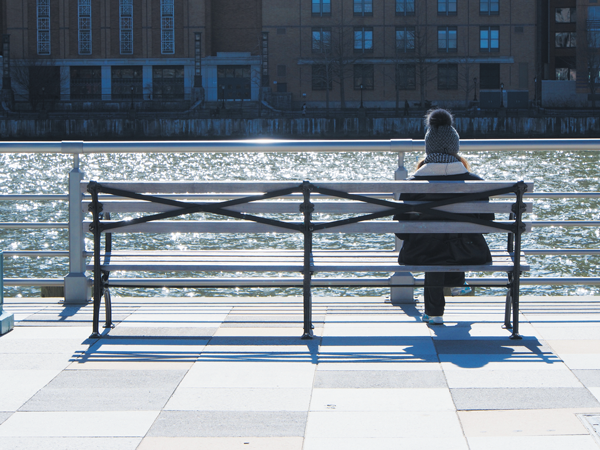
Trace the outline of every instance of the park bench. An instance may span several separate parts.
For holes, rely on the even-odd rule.
[[[532,226],[523,220],[523,213],[531,211],[532,205],[523,201],[523,193],[533,191],[533,183],[494,181],[373,181],[351,182],[249,181],[185,181],[173,182],[117,181],[81,181],[82,208],[93,215],[83,220],[84,232],[93,232],[93,259],[86,268],[93,272],[93,336],[99,337],[99,319],[102,297],[105,304],[105,327],[112,327],[110,287],[303,287],[304,338],[312,338],[312,286],[361,286],[414,287],[414,280],[406,283],[406,277],[389,275],[399,272],[506,272],[508,276],[504,325],[513,332],[511,338],[519,339],[519,289],[521,271],[530,270],[521,252],[521,235]],[[484,265],[404,266],[398,264],[398,250],[393,248],[394,233],[500,233],[506,235],[506,250],[492,250],[493,262]],[[200,236],[228,233],[236,243],[250,236],[266,238],[274,233],[295,233],[303,236],[303,243],[291,249],[289,243],[281,247],[268,241],[252,250],[209,248],[189,250],[158,248],[154,250],[128,249],[116,250],[112,241],[118,233],[195,233]],[[387,248],[362,250],[354,248],[321,249],[313,245],[314,238],[322,233],[383,235],[379,239],[390,244]],[[396,200],[402,193],[457,194],[450,200],[412,202]],[[182,272],[183,276],[168,278],[110,278],[114,271],[135,273],[150,272],[167,273]],[[392,216],[400,212],[419,212],[437,216],[437,221],[393,221]],[[496,213],[496,220],[492,221],[464,215],[470,213]],[[105,234],[104,249],[100,240]],[[313,277],[317,272],[326,276]]]

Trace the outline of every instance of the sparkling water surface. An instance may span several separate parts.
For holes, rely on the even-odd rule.
[[[393,180],[398,156],[391,152],[334,153],[294,153],[104,154],[82,155],[80,165],[87,179],[106,180]],[[534,180],[536,192],[600,192],[599,152],[464,152],[474,172],[489,180]],[[0,154],[0,194],[67,194],[68,174],[72,166],[72,155]],[[119,235],[115,237],[113,249],[139,248],[146,249],[209,249],[302,248],[302,236],[297,234],[246,235],[236,238],[222,234],[174,234],[167,235]],[[557,228],[536,228],[524,237],[524,248],[599,248],[600,229],[592,227]],[[543,277],[598,277],[598,256],[529,256],[532,271],[523,276]],[[68,222],[68,205],[66,201],[0,201],[0,222]],[[534,212],[526,218],[533,220],[599,220],[600,199],[534,199]],[[25,230],[0,229],[0,249],[5,251],[26,250],[68,250],[67,229]],[[4,278],[63,278],[68,272],[68,258],[24,257],[5,257]],[[242,289],[115,289],[114,295],[192,296],[254,296],[276,294],[301,295],[301,289],[246,288]],[[364,234],[341,236],[332,233],[315,236],[315,248],[335,249],[350,245],[357,249],[390,249],[395,245],[391,236],[369,235]],[[598,295],[599,286],[522,286],[522,294],[551,295]],[[388,295],[388,288],[337,288],[333,289],[315,289],[315,295]],[[5,296],[40,296],[40,287],[5,287]],[[406,157],[406,167],[413,172],[420,154],[410,152]],[[491,248],[504,248],[505,244],[501,238],[488,237]],[[504,290],[478,288],[477,293],[500,293]],[[179,273],[166,276],[207,276],[200,273]],[[162,276],[155,274],[115,274],[113,276]],[[237,276],[225,273],[218,276]]]

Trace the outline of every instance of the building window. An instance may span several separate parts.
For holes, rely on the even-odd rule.
[[[331,16],[331,0],[312,0],[312,16]]]
[[[120,54],[133,54],[133,0],[120,0]]]
[[[457,27],[438,27],[438,51],[443,52],[457,52]]]
[[[92,53],[91,24],[91,0],[78,0],[78,40],[79,54],[84,55],[88,55]]]
[[[326,64],[312,64],[312,90],[326,90],[324,89],[332,90],[332,73],[331,66],[328,66],[328,71]]]
[[[70,70],[70,91],[71,99],[76,100],[100,100],[102,95],[101,86],[101,66],[72,66]]]
[[[354,28],[354,52],[373,52],[373,29],[369,27],[364,27],[360,28]]]
[[[287,69],[286,71],[287,66],[285,65],[277,65],[277,76],[280,77],[285,77],[286,75]]]
[[[556,32],[555,35],[555,48],[572,48],[576,47],[576,32]]]
[[[573,55],[572,57],[559,57],[555,58],[555,80],[572,81],[576,81],[576,59]]]
[[[415,52],[415,27],[397,27],[396,30],[396,51],[402,53],[411,52]]]
[[[287,83],[277,83],[277,86],[276,91],[279,93],[283,93],[287,92]]]
[[[413,64],[400,64],[396,66],[396,86],[398,90],[416,90],[416,66]]]
[[[37,0],[37,53],[40,55],[51,55],[50,32],[50,0]]]
[[[174,29],[174,0],[161,0],[161,54],[175,54]]]
[[[113,66],[111,69],[111,96],[113,100],[143,99],[143,83],[142,66]]]
[[[405,16],[411,15],[415,15],[415,0],[396,0],[396,8],[395,6],[396,15]]]
[[[480,27],[480,51],[487,52],[499,52],[499,27]]]
[[[311,44],[312,48],[312,52],[320,53],[330,51],[331,49],[331,28],[312,28],[312,42]]]
[[[438,0],[438,15],[456,15],[457,13],[457,0]]]
[[[480,15],[498,15],[499,13],[499,0],[480,0]]]
[[[555,23],[576,23],[576,8],[555,8]]]
[[[495,63],[493,64],[480,64],[480,89],[500,89],[500,64]]]
[[[218,99],[243,100],[251,98],[251,65],[219,65],[217,68],[217,81]]]
[[[354,16],[373,16],[373,0],[354,0]]]
[[[374,64],[354,64],[354,90],[361,90],[361,84],[363,90],[374,90]]]
[[[152,73],[153,73],[152,84],[152,93],[153,99],[171,100],[184,99],[184,66],[153,66]]]
[[[438,90],[454,90],[458,89],[458,64],[438,64]]]

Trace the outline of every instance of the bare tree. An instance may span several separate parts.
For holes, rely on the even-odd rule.
[[[61,76],[60,67],[56,66],[54,59],[12,59],[11,75],[13,80],[27,96],[28,102],[34,111],[40,103],[45,107],[52,104],[60,99]]]

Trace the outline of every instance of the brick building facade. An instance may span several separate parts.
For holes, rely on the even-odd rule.
[[[3,33],[10,34],[12,69],[29,64],[28,75],[43,79],[44,96],[55,95],[64,101],[169,100],[193,100],[196,67],[201,67],[201,80],[207,102],[244,99],[257,101],[267,92],[290,98],[296,108],[304,103],[316,107],[387,107],[433,101],[452,106],[461,106],[489,92],[518,91],[534,98],[534,77],[542,72],[539,22],[542,1],[486,0],[0,0]],[[200,66],[195,58],[197,33],[201,35]],[[22,83],[15,91],[27,96]],[[38,82],[30,91],[41,90]]]

